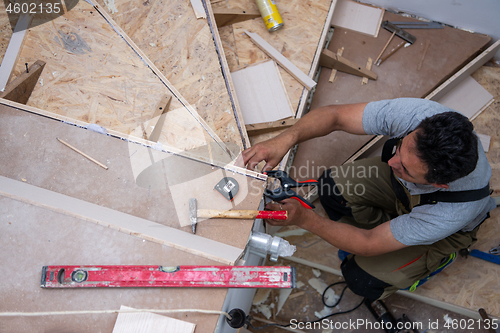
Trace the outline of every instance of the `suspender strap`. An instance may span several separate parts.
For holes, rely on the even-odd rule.
[[[392,170],[391,168],[390,180],[391,178],[391,184],[396,196],[396,197],[406,210],[409,213],[412,209],[410,205],[410,200],[405,190],[403,185],[396,179]]]
[[[484,187],[480,189],[473,190],[459,191],[453,191],[449,192],[443,191],[437,191],[432,193],[422,194],[420,196],[420,201],[418,205],[432,204],[436,204],[438,202],[466,202],[477,201],[487,197],[490,195],[490,188],[489,184]]]

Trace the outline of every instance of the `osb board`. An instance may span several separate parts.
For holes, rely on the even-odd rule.
[[[3,59],[8,45],[13,32],[11,23],[8,15],[5,8],[5,1],[0,1],[0,64]]]
[[[103,0],[97,0],[101,8],[107,11],[115,21],[158,68],[218,135],[223,142],[227,142],[242,148],[242,141],[232,108],[231,102],[222,72],[211,31],[206,19],[196,19],[193,9],[189,1],[172,1],[162,0],[158,1],[128,0],[114,2],[116,10],[110,10]]]
[[[322,68],[315,94],[311,105],[311,109],[327,105],[366,102],[401,97],[415,97],[422,98],[469,61],[492,39],[488,36],[471,33],[457,29],[446,27],[442,29],[412,29],[408,31],[417,38],[415,43],[407,48],[402,48],[379,66],[373,66],[372,71],[379,75],[377,81],[369,80],[368,84],[361,85],[361,77],[339,72],[334,83],[328,82],[331,70]],[[360,136],[339,132],[335,132],[300,144],[294,160],[294,176],[302,180],[319,174],[324,168],[342,164],[373,137],[371,136]],[[328,50],[335,52],[344,46],[343,56],[360,65],[365,66],[368,57],[375,59],[387,42],[391,34],[386,29],[381,29],[377,38],[372,37],[336,27]],[[412,21],[413,19],[387,12],[384,15],[384,20],[395,21]],[[427,38],[431,42],[425,58],[421,70],[417,71]],[[401,38],[395,37],[386,52],[399,43]]]
[[[16,76],[25,70],[25,62],[30,64],[38,60],[46,61],[46,65],[27,105],[54,112],[59,115],[89,123],[95,123],[107,129],[115,130],[126,135],[131,134],[142,138],[144,125],[151,119],[155,109],[164,95],[171,94],[168,88],[152,72],[130,47],[96,11],[86,1],[79,1],[76,7],[57,19],[30,29],[15,70]],[[159,142],[181,149],[191,149],[214,141],[203,128],[174,95]]]
[[[247,65],[269,59],[267,55],[251,42],[250,38],[244,34],[244,30],[256,33],[263,38],[306,74],[309,74],[328,13],[332,0],[308,1],[291,0],[293,1],[279,1],[275,3],[284,22],[284,26],[275,32],[269,33],[266,28],[262,19],[258,18],[223,27],[219,29],[230,70],[234,71]],[[293,108],[296,113],[304,87],[281,67],[280,72]],[[227,0],[212,5],[214,9],[218,6],[243,9],[248,8],[257,9],[256,3],[242,0]],[[250,138],[253,144],[270,137],[268,134]]]
[[[199,208],[224,209],[257,209],[262,195],[264,182],[185,158],[154,150],[135,143],[128,142],[9,107],[0,106],[0,131],[4,139],[0,143],[0,149],[3,153],[0,163],[0,175],[56,192],[187,232],[191,232],[191,226],[180,227],[179,219],[189,219],[189,199],[194,196],[199,202]],[[227,220],[221,219],[202,222],[197,225],[197,235],[214,240],[243,249],[246,244],[254,221],[246,220]],[[215,184],[225,176],[231,176],[239,183],[240,189],[233,202],[226,201],[214,188]],[[57,137],[73,145],[107,166],[107,171],[58,142]]]
[[[140,309],[194,309],[221,310],[227,293],[227,289],[183,288],[104,288],[44,289],[40,288],[40,281],[42,266],[64,264],[113,265],[156,265],[175,266],[183,264],[194,265],[217,265],[217,263],[206,259],[122,233],[118,231],[4,197],[0,197],[0,241],[4,247],[0,257],[0,273],[3,277],[0,292],[0,312],[15,311],[32,312],[103,310],[117,310],[122,305]],[[118,314],[101,314],[87,315],[82,314],[36,317],[2,317],[2,331],[9,332],[112,332]],[[193,313],[172,313],[167,316],[198,325],[195,332],[213,332],[219,316]]]

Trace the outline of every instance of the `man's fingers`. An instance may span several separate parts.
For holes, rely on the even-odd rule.
[[[279,203],[268,203],[265,208],[268,210],[276,211],[281,210],[286,210],[283,207],[283,205]]]

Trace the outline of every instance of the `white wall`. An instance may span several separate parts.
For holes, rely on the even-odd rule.
[[[488,35],[495,41],[500,39],[500,0],[361,0],[361,2],[368,3],[390,10],[404,12],[417,15],[424,18],[457,27]],[[500,60],[500,50],[495,56],[495,60]]]

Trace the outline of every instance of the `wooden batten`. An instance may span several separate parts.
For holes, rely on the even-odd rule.
[[[247,132],[250,136],[284,129],[288,128],[294,125],[298,120],[294,118],[288,118],[286,119],[278,120],[278,121],[246,125]]]

